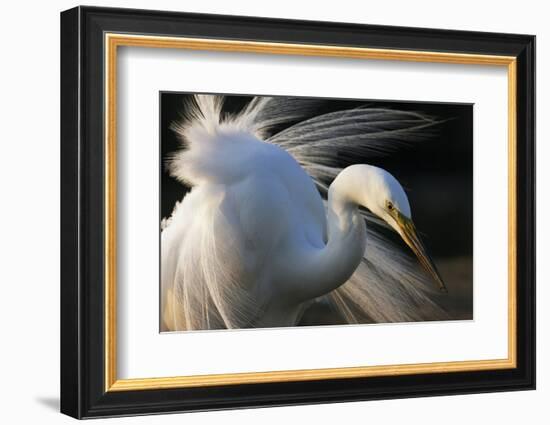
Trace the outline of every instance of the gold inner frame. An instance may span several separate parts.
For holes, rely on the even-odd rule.
[[[516,57],[504,56],[349,47],[261,42],[134,35],[105,33],[105,41],[105,231],[105,391],[122,391],[279,382],[380,376],[491,370],[515,368],[517,363],[516,354],[516,261],[517,257],[516,224],[516,89],[517,82]],[[220,374],[129,379],[118,379],[116,370],[117,356],[116,293],[117,258],[116,253],[116,186],[117,60],[117,51],[118,46],[239,52],[384,60],[503,66],[507,68],[508,76],[508,356],[504,359],[444,362],[354,367]]]

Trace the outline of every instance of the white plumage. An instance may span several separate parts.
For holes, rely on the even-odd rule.
[[[185,146],[168,161],[171,175],[193,188],[175,207],[170,218],[164,220],[161,238],[161,328],[166,331],[202,329],[284,326],[296,325],[307,307],[314,302],[328,302],[348,323],[405,321],[444,318],[446,314],[432,300],[428,286],[430,278],[384,236],[380,226],[390,226],[403,237],[442,289],[443,283],[415,233],[407,197],[397,180],[384,170],[368,165],[355,165],[342,170],[338,166],[337,155],[363,155],[389,153],[401,144],[422,139],[435,122],[416,113],[374,108],[360,108],[328,113],[304,120],[317,110],[319,101],[313,99],[256,97],[240,113],[230,116],[223,113],[223,96],[199,95],[187,107],[187,118],[173,126]],[[277,125],[295,122],[282,131],[270,134]]]

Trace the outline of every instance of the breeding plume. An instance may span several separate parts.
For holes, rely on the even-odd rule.
[[[276,97],[255,97],[239,112],[232,115],[223,112],[223,96],[198,95],[187,105],[185,118],[173,126],[182,142],[182,149],[169,158],[167,164],[172,175],[191,189],[162,224],[161,247],[161,328],[169,331],[203,329],[290,326],[298,324],[305,310],[314,303],[326,303],[348,323],[392,322],[444,318],[445,314],[433,300],[431,285],[445,292],[444,283],[417,234],[407,196],[400,184],[388,171],[366,164],[355,164],[341,170],[339,156],[366,157],[383,154],[389,155],[404,145],[421,141],[437,123],[417,113],[365,107],[319,114],[319,100]],[[416,256],[414,260],[388,239],[384,228],[397,232]]]

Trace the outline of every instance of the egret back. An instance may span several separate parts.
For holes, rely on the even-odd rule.
[[[262,324],[265,311],[273,299],[283,297],[284,285],[273,286],[273,277],[277,274],[275,258],[282,259],[281,246],[290,238],[303,236],[317,245],[322,245],[326,226],[323,205],[314,184],[292,156],[277,146],[260,140],[252,131],[246,131],[239,121],[223,120],[211,111],[219,111],[218,103],[206,98],[198,98],[196,104],[190,106],[193,119],[175,127],[185,147],[170,158],[168,164],[173,176],[191,187],[190,191],[174,209],[170,218],[164,221],[161,239],[161,286],[163,330],[177,330],[254,327]]]

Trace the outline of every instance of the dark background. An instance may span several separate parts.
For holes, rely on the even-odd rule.
[[[473,310],[472,256],[473,252],[473,106],[469,104],[455,104],[361,100],[325,99],[313,115],[361,106],[379,107],[419,112],[430,116],[441,122],[434,128],[434,135],[428,140],[414,143],[384,157],[354,157],[340,158],[341,166],[363,163],[379,166],[394,175],[404,188],[408,196],[414,221],[428,250],[434,259],[449,289],[449,293],[438,300],[449,312],[453,319],[472,319]],[[185,100],[192,94],[167,92],[161,92],[160,97],[161,111],[160,115],[161,123],[161,218],[169,217],[176,201],[181,200],[188,189],[168,174],[164,162],[168,155],[181,148],[181,144],[170,127],[172,123],[181,120],[185,115]],[[251,96],[231,96],[226,97],[224,113],[236,113],[250,100]],[[397,235],[389,235],[397,242],[404,245]],[[279,131],[294,123],[290,123],[275,129]]]

